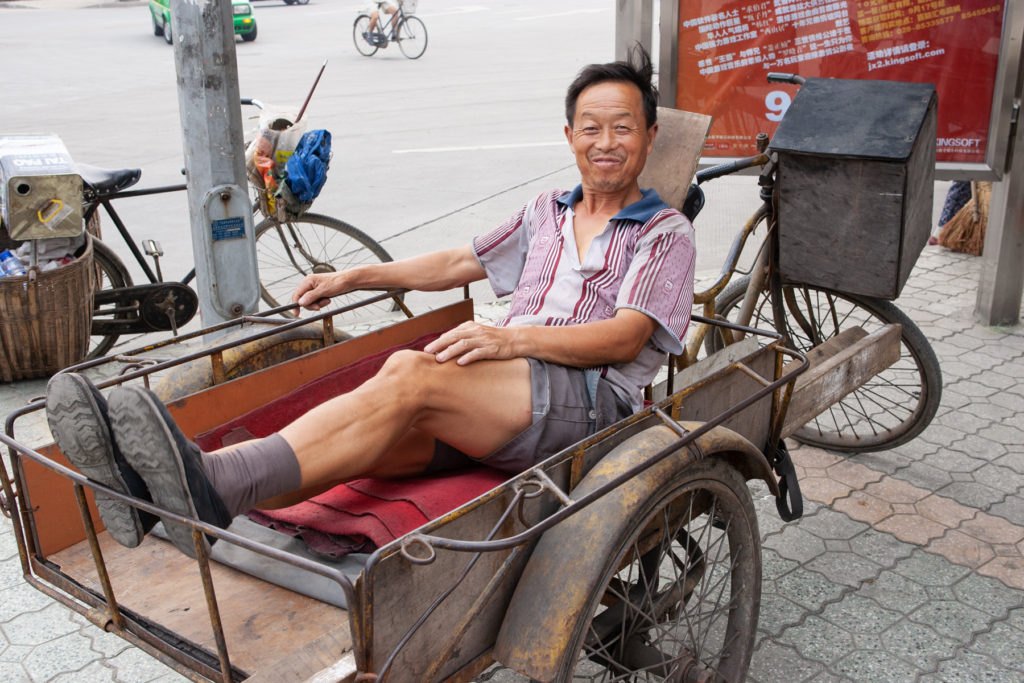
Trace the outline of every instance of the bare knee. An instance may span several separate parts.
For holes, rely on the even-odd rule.
[[[441,367],[433,355],[421,351],[402,349],[390,355],[374,379],[400,393],[402,397],[418,402],[422,401],[428,392],[433,378]]]

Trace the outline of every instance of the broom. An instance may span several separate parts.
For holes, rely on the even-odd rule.
[[[991,182],[979,181],[971,181],[971,199],[942,227],[938,240],[940,245],[952,250],[978,256],[982,253],[991,195]]]

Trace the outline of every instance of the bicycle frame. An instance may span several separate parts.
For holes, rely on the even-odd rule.
[[[389,15],[388,21],[382,23],[381,16],[382,10],[378,4],[378,25],[376,30],[381,33],[387,35],[388,40],[394,40],[399,38],[397,30],[401,23],[405,18],[405,13],[400,2],[395,12]]]
[[[150,282],[156,284],[162,281],[152,270],[124,222],[121,218],[112,204],[113,200],[131,197],[144,196],[184,191],[188,188],[186,184],[172,185],[122,191],[108,194],[88,202],[84,217],[85,223],[95,214],[99,206],[102,206],[122,237],[140,267]],[[192,268],[179,283],[186,285],[195,278],[195,269]]]

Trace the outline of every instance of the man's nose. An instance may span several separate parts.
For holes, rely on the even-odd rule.
[[[618,144],[612,127],[606,127],[602,128],[597,143],[598,147],[603,150],[613,149]]]

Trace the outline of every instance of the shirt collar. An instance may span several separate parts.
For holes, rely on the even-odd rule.
[[[654,189],[641,190],[642,195],[641,199],[623,208],[610,220],[630,220],[645,223],[659,211],[670,208],[660,197]],[[573,190],[562,194],[556,201],[572,209],[583,197],[582,183]]]

